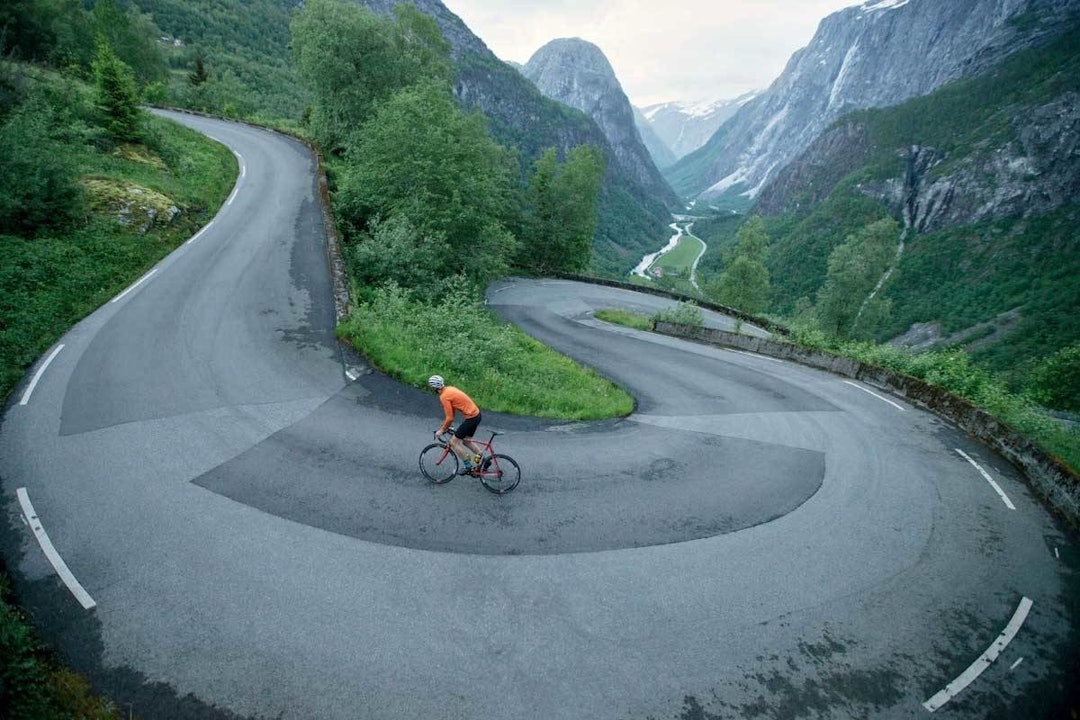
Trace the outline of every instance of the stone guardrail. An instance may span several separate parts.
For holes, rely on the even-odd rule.
[[[961,397],[918,379],[890,370],[819,350],[774,340],[701,327],[657,322],[654,329],[659,333],[723,347],[727,347],[795,362],[861,381],[882,390],[901,396],[914,405],[928,410],[950,421],[962,430],[998,452],[1021,471],[1038,494],[1074,527],[1080,526],[1080,475],[1027,437]]]

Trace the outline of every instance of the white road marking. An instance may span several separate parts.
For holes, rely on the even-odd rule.
[[[1017,509],[1002,489],[986,471],[974,460],[961,449],[956,449],[956,452],[969,462],[973,466],[977,469],[980,473],[988,482],[998,494],[1008,509],[1013,510]]]
[[[1015,670],[1024,660],[1023,656],[1017,660],[1010,666],[1010,670]]]
[[[246,166],[243,157],[239,153],[234,150],[233,152],[238,161],[240,169],[239,177],[242,179],[246,176]]]
[[[47,368],[59,353],[66,346],[60,343],[52,352],[42,364],[34,375],[30,383],[26,389],[20,401],[19,405],[26,405],[29,401],[30,397]]]
[[[940,708],[961,692],[977,678],[993,662],[1008,645],[1015,636],[1025,620],[1033,604],[1029,598],[1023,597],[1019,606],[1005,629],[988,649],[957,678],[938,693],[922,704],[929,712],[933,712]]]
[[[24,517],[32,529],[44,553],[58,575],[82,606],[88,610],[96,606],[96,603],[76,579],[51,542],[46,532],[41,524],[31,503],[25,488],[18,488],[17,493]]]
[[[158,271],[158,268],[154,268],[149,272],[117,296],[111,300],[112,304],[117,302],[133,291],[146,281]]]
[[[906,411],[903,407],[897,403],[864,387],[854,382],[845,380],[843,382],[867,393],[891,405],[901,411]]]
[[[190,245],[195,242],[207,231],[214,225],[214,221],[210,221],[197,233],[193,237],[188,240],[186,244]]]
[[[729,348],[727,351],[755,358],[771,361],[771,362],[783,364],[784,362],[783,360],[776,358],[772,358],[767,356],[759,355],[745,351],[737,350]]]
[[[1060,559],[1059,549],[1056,547],[1054,549],[1056,559]]]

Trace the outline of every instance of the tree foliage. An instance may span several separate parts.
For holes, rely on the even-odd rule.
[[[899,229],[897,223],[890,219],[883,219],[869,225],[847,239],[829,254],[827,275],[824,285],[818,292],[816,312],[820,325],[825,332],[838,337],[851,337],[859,312],[895,256]]]
[[[523,221],[519,262],[544,270],[579,272],[587,267],[597,224],[597,203],[605,168],[604,157],[597,148],[579,145],[571,150],[563,163],[558,162],[555,150],[550,148],[538,158],[529,177]]]
[[[26,237],[68,226],[84,213],[83,195],[71,154],[62,137],[65,132],[62,118],[42,94],[33,94],[0,123],[0,233]]]
[[[346,144],[351,133],[373,113],[376,103],[400,89],[424,79],[449,84],[449,47],[431,18],[411,8],[398,8],[394,21],[356,5],[333,0],[311,0],[292,21],[292,52],[300,74],[313,90],[315,99],[310,118],[311,131],[326,151],[335,153]]]
[[[98,45],[93,67],[98,107],[103,115],[105,128],[111,137],[118,142],[131,142],[140,138],[143,111],[139,107],[139,95],[136,87],[134,74],[130,67],[117,57],[108,43],[102,40]]]
[[[489,137],[483,116],[463,113],[456,105],[448,87],[440,83],[427,81],[402,89],[378,105],[370,119],[361,128],[346,153],[346,163],[337,197],[338,211],[347,225],[361,230],[377,219],[404,218],[423,240],[415,240],[432,253],[443,275],[460,275],[484,281],[506,271],[515,241],[506,228],[515,211],[512,180],[516,167],[512,156]]]
[[[769,277],[767,265],[769,238],[761,218],[755,216],[740,227],[736,235],[736,246],[728,252],[724,270],[707,288],[707,293],[720,303],[754,314],[763,312],[768,307]]]
[[[1028,379],[1028,388],[1034,398],[1044,406],[1059,410],[1080,412],[1080,343],[1076,343],[1059,351],[1038,364]]]

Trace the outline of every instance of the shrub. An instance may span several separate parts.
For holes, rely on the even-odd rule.
[[[704,322],[703,314],[698,306],[690,302],[681,302],[674,306],[670,306],[654,314],[652,320],[659,322],[665,322],[677,324],[696,326],[702,326]]]

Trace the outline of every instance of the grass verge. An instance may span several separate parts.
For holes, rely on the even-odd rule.
[[[30,239],[0,235],[0,398],[6,398],[31,365],[71,327],[130,284],[205,224],[224,200],[237,178],[236,160],[228,149],[172,122],[154,117],[148,119],[150,151],[146,147],[126,148],[105,154],[86,147],[73,152],[82,177],[149,189],[166,197],[183,212],[169,225],[154,225],[144,233],[116,223],[115,208],[98,207],[83,227],[66,233]],[[0,718],[36,720],[118,720],[123,716],[114,705],[93,695],[86,679],[66,668],[36,637],[29,621],[16,605],[5,576],[0,571]]]
[[[350,317],[339,326],[339,336],[362,352],[377,367],[405,383],[423,387],[431,374],[442,374],[449,383],[464,388],[484,410],[565,420],[591,420],[625,416],[633,411],[633,398],[597,373],[554,351],[500,319],[484,307],[467,288],[451,293],[437,304],[421,302],[405,290],[391,284],[368,293],[370,299],[359,303]]]
[[[888,369],[917,378],[965,399],[1033,440],[1075,470],[1080,470],[1080,427],[1070,429],[1051,417],[1047,411],[1026,395],[1010,392],[1005,382],[983,369],[974,365],[965,351],[954,349],[914,354],[894,347],[866,342],[847,342],[834,340],[817,331],[797,331],[792,334],[792,342]],[[641,314],[617,310],[598,310],[595,315],[600,319],[639,329],[651,329],[651,318]]]

